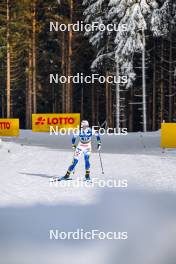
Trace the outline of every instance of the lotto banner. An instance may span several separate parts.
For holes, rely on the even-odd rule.
[[[164,148],[176,148],[176,123],[162,123],[161,126],[161,147]]]
[[[0,136],[14,137],[19,136],[20,132],[19,127],[19,119],[0,119]]]
[[[32,131],[35,132],[50,132],[50,128],[53,127],[54,129],[58,129],[65,128],[65,129],[72,128],[77,128],[80,124],[80,114],[78,113],[66,113],[64,114],[33,114],[32,117]]]

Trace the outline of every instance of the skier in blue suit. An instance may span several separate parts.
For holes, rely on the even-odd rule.
[[[74,152],[73,162],[72,163],[69,167],[65,176],[61,178],[63,179],[61,180],[65,180],[69,179],[70,175],[74,170],[77,164],[79,159],[82,154],[84,155],[85,165],[85,180],[89,181],[90,179],[90,160],[91,148],[91,144],[92,136],[95,135],[97,140],[97,147],[100,152],[101,146],[101,141],[99,133],[95,131],[95,132],[89,127],[89,123],[87,120],[83,120],[81,123],[81,128],[79,131],[79,133],[73,135],[72,140],[72,147],[75,151]],[[79,138],[79,141],[77,145],[76,144],[76,139]]]

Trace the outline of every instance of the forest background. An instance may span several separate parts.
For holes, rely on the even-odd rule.
[[[176,122],[176,8],[176,4],[174,0],[88,0],[67,0],[63,1],[49,0],[44,1],[38,0],[0,0],[0,117],[20,118],[21,128],[31,129],[31,113],[81,113],[81,118],[90,120],[91,125],[98,125],[113,127],[127,127],[129,132],[145,130],[145,124],[148,131],[154,131],[159,129],[162,121],[171,122]],[[50,84],[50,74],[58,74],[62,76],[75,75],[82,72],[85,76],[96,72],[103,76],[114,75],[127,75],[128,83],[123,85],[104,83],[85,84],[61,83]],[[106,25],[111,23],[119,25],[127,24],[127,32],[108,32],[97,31],[86,34],[82,32],[66,31],[50,32],[50,21],[66,25],[80,21],[87,23],[99,22]]]

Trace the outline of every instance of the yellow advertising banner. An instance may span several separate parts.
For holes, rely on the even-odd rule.
[[[176,123],[162,123],[161,126],[161,148],[176,148]]]
[[[19,127],[19,119],[0,119],[0,136],[14,137],[19,136],[20,132]]]
[[[55,114],[33,114],[32,117],[32,131],[35,132],[50,132],[50,128],[59,129],[57,130],[64,128],[64,129],[73,128],[78,128],[76,127],[80,126],[80,114],[78,113],[67,113],[61,114],[57,113]]]

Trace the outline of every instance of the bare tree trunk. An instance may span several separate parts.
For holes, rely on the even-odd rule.
[[[1,113],[3,119],[5,116],[5,104],[4,95],[2,91],[1,98]]]
[[[105,90],[106,104],[106,119],[107,125],[108,127],[110,122],[109,118],[110,120],[109,109],[109,85],[107,81],[105,84]],[[106,78],[108,76],[108,72],[106,70]]]
[[[176,115],[176,94],[175,92],[173,99],[173,114],[174,118],[173,120],[175,123],[176,119],[175,117]],[[174,71],[173,86],[173,90],[176,91],[176,66]]]
[[[92,109],[92,125],[98,125],[98,90],[97,85],[92,83],[91,85],[92,85],[91,95]]]
[[[64,34],[66,33],[62,32],[62,36],[61,49],[61,68],[62,76],[64,76],[66,71],[65,70],[65,36]],[[66,88],[64,82],[62,85],[62,113],[66,112],[65,111],[65,95],[66,91],[65,90]]]
[[[163,64],[164,48],[163,38],[161,41],[161,67],[160,65],[161,69],[161,75],[160,79],[161,77],[160,84],[160,122],[162,123],[164,119],[164,79]]]
[[[32,65],[33,67],[32,62],[32,41],[30,38],[29,43],[29,47],[28,64],[28,79],[26,95],[26,126],[29,130],[30,129],[32,125],[31,123],[32,107]]]
[[[120,127],[120,87],[118,82],[119,74],[119,65],[117,60],[116,65],[116,76],[117,80],[116,87],[116,128],[119,129]]]
[[[172,47],[172,33],[170,33],[170,37],[169,50],[169,122],[172,122],[173,114],[173,93],[172,95],[173,91],[172,86],[173,85],[172,80],[172,60],[173,56]]]
[[[153,90],[152,99],[152,130],[155,131],[156,129],[156,58],[155,54],[156,50],[156,41],[154,38],[154,48],[153,63],[153,87],[152,92]]]
[[[11,63],[10,54],[11,56],[10,49],[10,5],[9,7],[10,2],[11,1],[7,0],[7,37],[6,35],[7,41],[7,79],[6,83],[7,99],[7,118],[10,118],[11,114]]]
[[[95,100],[94,95],[94,85],[92,82],[91,87],[91,105],[92,115],[91,113],[92,121],[92,125],[96,124],[95,123],[95,114],[94,116],[95,110],[95,103],[94,98]]]
[[[122,102],[121,109],[122,107],[122,111],[121,118],[122,118],[121,123],[123,128],[126,128],[127,126],[127,116],[126,101],[126,92],[124,89],[121,94],[122,94],[120,97]]]
[[[145,52],[146,46],[145,33],[143,29],[142,31],[143,39],[143,43],[142,60],[142,81],[143,85],[142,83],[143,97],[143,132],[146,132],[147,130],[147,117],[146,100],[146,80],[145,63]]]
[[[26,67],[26,83],[25,98],[25,115],[26,129],[28,129],[29,125],[28,108],[28,95],[29,97],[28,93],[29,79],[29,69],[30,68]],[[29,58],[28,60],[28,65],[29,63]]]
[[[133,89],[130,89],[130,99],[129,103],[130,101],[129,108],[129,131],[132,132],[133,132],[133,103],[132,105],[133,97]]]
[[[68,33],[68,69],[67,73],[68,71],[68,76],[71,76],[72,74],[72,45],[73,33],[71,29],[70,30]],[[70,82],[71,83],[67,83],[67,102],[66,106],[67,104],[66,111],[68,112],[72,112],[72,83]],[[72,23],[73,17],[73,0],[70,0],[70,23]]]
[[[56,87],[52,86],[52,113],[55,113],[55,99],[56,101],[55,94],[55,88]]]
[[[109,85],[109,125],[112,129],[113,125],[113,121],[112,106],[112,94],[111,85]]]
[[[81,119],[84,119],[84,87],[82,83],[81,88]]]
[[[100,100],[99,96],[100,98],[99,93],[99,86],[95,84],[95,124],[98,125],[99,123],[99,98]]]
[[[33,0],[32,5],[32,85],[33,105],[33,113],[36,113],[37,111],[36,93],[36,0]]]

